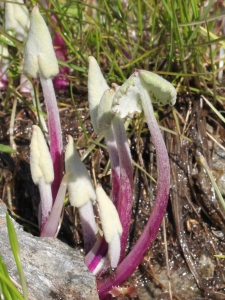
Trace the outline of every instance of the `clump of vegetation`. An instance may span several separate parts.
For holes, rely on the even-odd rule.
[[[153,105],[159,104],[159,116],[163,111],[162,105],[174,105],[177,94],[194,92],[212,97],[214,103],[225,100],[217,91],[221,86],[221,72],[223,72],[223,57],[220,48],[225,46],[223,40],[218,35],[223,24],[220,4],[216,5],[212,0],[206,5],[198,0],[183,3],[164,0],[156,5],[154,1],[125,1],[94,3],[74,1],[66,3],[51,0],[45,4],[39,3],[39,7],[45,18],[53,37],[54,53],[47,28],[37,6],[33,8],[31,22],[27,42],[19,39],[14,27],[10,28],[9,21],[5,22],[1,31],[2,53],[2,82],[1,86],[5,91],[4,108],[10,104],[10,94],[21,100],[36,113],[36,120],[47,136],[49,130],[50,158],[47,145],[40,147],[45,137],[41,138],[39,153],[32,145],[31,162],[36,162],[43,155],[50,163],[54,171],[50,181],[45,178],[44,172],[34,181],[39,187],[42,205],[42,219],[39,223],[41,236],[55,236],[66,191],[68,184],[69,200],[72,205],[78,208],[82,227],[85,253],[85,262],[89,268],[98,278],[98,289],[100,298],[111,297],[114,286],[120,285],[130,277],[142,260],[148,248],[156,237],[167,207],[170,185],[170,165],[166,147],[158,125],[159,117],[155,117]],[[66,151],[66,174],[63,178],[63,147],[60,122],[53,86],[57,89],[70,87],[71,99],[73,99],[72,86],[87,85],[91,119],[96,136],[100,135],[99,142],[104,136],[111,164],[112,182],[111,200],[104,191],[104,187],[92,182],[74,146],[72,137],[68,137],[69,142]],[[157,183],[157,193],[150,217],[140,237],[132,247],[128,254],[126,253],[132,210],[133,183],[132,162],[126,131],[133,132],[138,128],[138,136],[142,131],[146,119],[156,152],[158,174]],[[16,79],[22,75],[22,61],[24,57],[24,73],[29,76],[29,88],[33,98],[33,107],[18,90]],[[47,109],[48,129],[45,125],[38,98],[38,86],[34,79],[39,74]],[[192,142],[194,141],[181,133],[178,120],[180,116],[176,109],[171,109],[178,130],[170,133]],[[97,200],[103,235],[97,232],[93,207]],[[83,148],[93,150],[91,138],[85,130],[85,126],[80,118],[80,125],[86,138]],[[33,138],[40,132],[40,128],[35,125],[33,131],[32,144],[38,146],[38,141]],[[138,125],[130,120],[137,112],[139,116]],[[52,83],[52,79],[59,72],[57,61],[60,67],[60,76]],[[110,267],[115,269],[111,276],[105,272]],[[32,177],[36,178],[37,165],[32,170]],[[6,3],[1,15],[6,12]],[[111,89],[107,82],[113,83]],[[85,198],[81,195],[85,189]],[[10,48],[8,53],[4,47]],[[100,278],[105,274],[105,279]]]

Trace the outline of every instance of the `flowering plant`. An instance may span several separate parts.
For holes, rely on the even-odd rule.
[[[93,186],[91,179],[75,148],[72,137],[68,137],[68,143],[65,155],[65,168],[66,174],[62,180],[63,171],[62,166],[63,159],[61,130],[59,116],[52,82],[52,78],[59,72],[57,62],[48,30],[37,6],[32,10],[30,30],[25,50],[24,72],[32,78],[39,74],[47,106],[48,122],[50,137],[50,155],[44,138],[38,126],[34,126],[31,144],[31,171],[34,182],[39,186],[41,197],[42,216],[40,222],[41,236],[55,236],[58,222],[65,194],[66,188],[68,189],[70,204],[78,208],[83,231],[85,252],[86,253],[85,262],[90,270],[98,277],[104,273],[110,266],[115,269],[114,273],[103,280],[98,279],[98,289],[100,298],[110,297],[108,293],[116,286],[120,285],[132,274],[143,258],[144,254],[155,238],[157,234],[166,210],[169,195],[170,179],[169,161],[166,147],[155,117],[152,102],[159,105],[174,104],[176,100],[176,90],[170,83],[161,77],[148,71],[140,70],[135,71],[125,82],[121,87],[113,83],[111,88],[107,85],[95,58],[89,57],[88,89],[91,120],[96,134],[103,134],[110,157],[112,173],[112,193],[111,198],[106,194],[101,185]],[[129,232],[132,204],[132,191],[133,183],[131,155],[124,125],[123,118],[132,117],[134,113],[143,111],[155,146],[158,166],[158,189],[154,206],[149,219],[143,232],[135,245],[127,255],[125,251]],[[97,201],[103,231],[103,235],[99,234],[95,219],[93,206]]]

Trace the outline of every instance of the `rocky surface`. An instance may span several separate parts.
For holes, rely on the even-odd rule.
[[[16,230],[20,246],[22,263],[28,287],[29,295],[32,299],[44,299],[89,300],[95,300],[99,299],[96,289],[96,284],[94,276],[89,272],[83,261],[83,257],[80,252],[68,246],[57,239],[49,238],[43,238],[35,237],[23,231],[22,227],[13,220],[14,225]],[[8,269],[9,273],[13,280],[19,283],[19,278],[9,242],[6,223],[6,206],[0,199],[0,254]]]

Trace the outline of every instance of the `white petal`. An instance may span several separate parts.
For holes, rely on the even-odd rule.
[[[141,113],[142,110],[141,101],[139,90],[140,86],[134,85],[134,75],[133,73],[126,81],[118,90],[115,95],[113,100],[112,111],[119,115],[119,117],[124,118],[128,116],[132,116],[135,112]]]
[[[115,90],[113,89],[109,89],[104,92],[98,107],[97,118],[97,123],[98,129],[99,131],[108,129],[110,127],[112,119],[113,119],[114,115],[115,114],[111,111],[112,101],[113,103],[113,98],[115,94]]]
[[[97,200],[99,205],[99,212],[103,230],[105,239],[109,244],[114,238],[115,234],[122,234],[122,228],[118,213],[114,205],[110,199],[104,191],[101,185],[98,185],[96,189]]]
[[[85,166],[81,161],[73,142],[72,136],[68,136],[68,144],[66,150],[65,156],[65,160],[66,172],[73,174],[69,177],[68,186],[69,196],[71,204],[76,207],[81,207],[90,200],[95,201],[96,199],[96,195],[89,175],[87,170]]]
[[[89,59],[88,81],[88,97],[91,120],[95,133],[99,133],[99,131],[97,125],[97,114],[98,106],[100,102],[102,96],[105,90],[109,89],[109,86],[108,86],[106,81],[103,76],[99,66],[97,62],[94,57],[90,56]]]
[[[109,244],[108,253],[108,255],[110,262],[112,268],[116,268],[119,262],[120,256],[121,245],[120,242],[120,236],[117,232]]]
[[[140,82],[143,86],[149,92],[152,102],[158,104],[159,106],[163,106],[168,104],[170,105],[174,105],[176,101],[177,92],[173,85],[162,77],[158,75],[148,71],[142,70],[139,71]],[[134,81],[138,82],[138,77],[137,77],[133,79],[135,80]]]
[[[146,90],[148,93],[152,102],[157,104],[161,106],[167,104],[174,105],[176,101],[176,97],[177,93],[175,89],[172,84],[160,76],[151,72],[142,70],[136,70],[128,79],[119,89],[116,93],[113,100],[112,110],[122,118],[129,116],[136,112],[140,113],[142,110],[142,90]]]

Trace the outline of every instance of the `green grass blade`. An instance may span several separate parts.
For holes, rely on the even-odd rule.
[[[123,8],[120,0],[117,0],[117,6],[122,16],[123,16]]]
[[[13,284],[10,279],[6,278],[6,276],[0,272],[0,281],[3,281],[4,283],[8,288],[9,290],[10,288],[12,294],[12,291],[17,298],[15,299],[24,300],[26,299],[21,295],[17,289]]]
[[[142,23],[143,17],[141,9],[141,2],[140,0],[136,1],[139,3],[137,3],[138,5],[138,22],[139,34],[142,38],[143,28],[143,21]]]
[[[225,119],[221,113],[217,110],[213,104],[212,105],[208,99],[203,96],[202,97],[203,99],[214,112],[221,120],[222,121],[225,123]]]
[[[208,34],[207,29],[203,28],[205,27],[200,26],[199,31],[202,35],[207,37],[209,33],[210,38],[214,39],[210,42],[205,43],[205,45],[208,45],[214,43],[220,43],[220,44],[224,49],[225,47],[225,37],[223,36],[224,37],[219,37],[215,34],[211,32],[209,32]]]
[[[8,86],[8,91],[13,94],[13,95],[19,99],[28,107],[36,112],[37,111],[35,106],[30,103],[15,90],[12,87]],[[40,111],[38,112],[45,117],[46,117],[46,114],[44,112]]]
[[[186,22],[181,24],[180,22],[179,26],[181,27],[188,26],[192,26],[202,24],[208,22],[217,20],[222,18],[225,17],[225,13],[224,12],[216,15],[214,15],[210,16],[204,19],[192,21],[190,22]]]
[[[3,295],[4,299],[11,300],[15,300],[18,298],[12,298],[10,294],[10,290],[6,284],[2,281],[0,279],[0,299]],[[9,279],[10,280],[7,270],[7,269],[3,261],[1,255],[0,257],[0,273],[5,276],[5,278]]]
[[[219,258],[223,258],[224,260],[225,256],[225,255],[214,255],[214,257]]]
[[[0,144],[0,152],[9,153],[16,153],[16,150],[13,149],[9,146],[2,144]]]
[[[199,12],[198,5],[196,0],[191,0],[191,5],[195,20],[196,19],[199,17]]]
[[[225,202],[219,189],[212,174],[210,169],[206,161],[204,156],[202,155],[200,155],[198,159],[200,164],[203,166],[206,172],[210,179],[212,186],[213,186],[217,196],[225,212]]]
[[[171,20],[173,19],[173,15],[172,12],[167,4],[165,0],[162,0],[162,2],[167,12],[167,13]]]
[[[8,212],[7,211],[6,216],[7,226],[9,239],[12,251],[16,264],[18,272],[20,279],[24,297],[25,300],[28,300],[28,292],[25,278],[21,262],[19,245],[17,237],[13,224],[10,219]]]
[[[206,8],[203,12],[203,13],[200,17],[201,20],[205,20],[206,19],[212,5],[213,1],[214,0],[210,0]],[[195,38],[193,37],[196,37],[199,31],[199,25],[197,25],[195,29],[192,32],[192,33],[189,38],[187,42],[187,45],[190,45],[191,44],[193,39]]]

